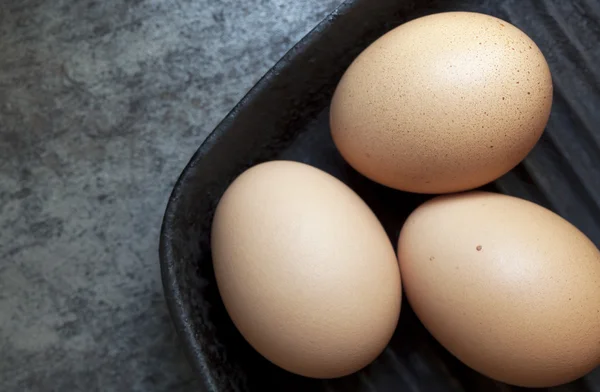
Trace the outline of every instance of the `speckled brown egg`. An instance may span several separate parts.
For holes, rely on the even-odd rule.
[[[466,365],[492,378],[511,384],[529,387],[547,387],[569,382],[584,375],[600,364],[600,252],[586,236],[563,218],[540,206],[524,200],[504,195],[480,192],[472,192],[434,198],[416,209],[410,216],[401,231],[398,247],[398,254],[406,296],[419,318],[436,339]]]
[[[396,189],[421,193],[443,193],[471,189],[495,180],[515,166],[526,156],[541,136],[549,117],[552,100],[552,82],[548,65],[541,51],[525,33],[503,20],[483,14],[464,12],[452,12],[431,15],[408,22],[384,35],[363,51],[347,70],[336,89],[331,105],[330,120],[332,136],[340,152],[350,165],[370,179]]]
[[[293,373],[316,378],[331,378],[343,376],[359,370],[375,359],[387,345],[397,325],[401,301],[401,287],[398,263],[392,245],[383,228],[371,210],[350,188],[329,174],[307,165],[295,162],[275,161],[253,167],[238,177],[227,190],[218,205],[213,222],[211,241],[214,267],[219,290],[228,313],[243,336],[255,349],[273,363]]]

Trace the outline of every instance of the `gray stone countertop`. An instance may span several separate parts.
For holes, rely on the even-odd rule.
[[[0,391],[195,391],[200,387],[181,352],[181,345],[174,332],[163,297],[157,254],[160,224],[169,193],[182,168],[207,135],[254,83],[295,43],[341,2],[338,0],[5,0],[0,3]]]

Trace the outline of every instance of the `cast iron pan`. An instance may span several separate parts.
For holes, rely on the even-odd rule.
[[[297,45],[262,79],[222,122],[193,156],[174,188],[165,214],[161,236],[160,253],[164,290],[171,314],[196,373],[208,391],[320,391],[514,391],[518,389],[488,379],[470,370],[456,360],[432,339],[405,302],[397,331],[388,348],[373,364],[357,374],[335,380],[311,380],[287,373],[266,361],[247,344],[232,324],[220,299],[214,277],[209,244],[210,227],[215,207],[224,191],[234,178],[250,166],[272,159],[287,159],[305,162],[333,174],[354,189],[378,215],[394,244],[405,217],[428,197],[391,190],[365,179],[346,164],[335,149],[328,129],[328,106],[334,89],[345,69],[362,50],[382,34],[404,22],[431,13],[455,10],[480,11],[508,20],[529,34],[539,45],[551,66],[555,88],[553,112],[546,131],[540,142],[524,163],[488,188],[534,201],[555,211],[573,223],[600,246],[600,109],[600,3],[596,0],[506,0],[502,1],[470,0],[350,0],[343,4]],[[556,391],[600,391],[600,374],[596,372]]]

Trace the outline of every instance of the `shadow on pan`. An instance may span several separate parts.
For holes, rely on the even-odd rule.
[[[222,194],[234,178],[250,166],[272,159],[287,159],[305,162],[333,174],[354,189],[378,215],[394,244],[407,214],[429,197],[387,189],[362,177],[346,164],[336,150],[329,135],[328,108],[333,91],[345,69],[364,48],[387,31],[409,20],[432,13],[459,10],[484,12],[510,21],[531,36],[544,52],[552,70],[555,88],[553,112],[542,140],[523,163],[488,188],[534,201],[555,211],[573,223],[600,246],[600,112],[594,109],[600,106],[600,68],[592,66],[600,63],[600,4],[593,0],[566,2],[555,0],[488,1],[484,0],[409,1],[405,0],[351,0],[344,3],[298,44],[261,80],[221,123],[194,155],[175,185],[164,218],[160,246],[162,277],[168,306],[191,363],[208,391],[263,391],[269,388],[280,391],[445,391],[516,391],[520,389],[489,380],[462,365],[435,342],[404,302],[398,328],[388,348],[373,364],[356,374],[337,380],[310,380],[281,370],[264,359],[247,344],[232,324],[219,297],[212,266],[209,236],[214,210]],[[600,392],[600,375],[598,370],[584,378],[555,391]]]

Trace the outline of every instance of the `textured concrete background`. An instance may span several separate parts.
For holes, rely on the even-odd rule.
[[[254,83],[292,46],[341,1],[331,0],[2,0],[0,7],[0,391],[193,391],[199,388],[179,348],[163,299],[157,255],[159,227],[170,189],[191,155],[213,128]]]

